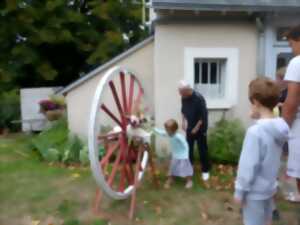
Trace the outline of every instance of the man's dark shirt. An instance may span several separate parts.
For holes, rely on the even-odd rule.
[[[187,121],[188,125],[187,129],[187,133],[191,133],[192,129],[195,127],[199,120],[202,120],[202,124],[199,131],[201,133],[206,133],[208,126],[208,114],[206,104],[206,102],[203,96],[199,93],[195,91],[193,91],[192,97],[182,98],[182,107],[181,109],[182,113]]]

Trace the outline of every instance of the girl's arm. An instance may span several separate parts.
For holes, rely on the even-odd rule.
[[[153,130],[155,134],[165,137],[169,136],[167,134],[167,133],[164,129],[160,129],[155,127]]]

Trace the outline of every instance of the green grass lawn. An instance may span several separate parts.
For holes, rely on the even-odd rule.
[[[130,200],[116,201],[106,198],[101,202],[102,215],[93,215],[91,207],[95,195],[96,187],[88,168],[65,167],[60,165],[51,165],[40,160],[38,156],[30,148],[29,141],[30,137],[22,135],[12,135],[6,138],[0,137],[0,225],[107,225],[127,225],[131,224],[160,225],[241,225],[241,219],[238,208],[232,202],[232,185],[234,173],[231,168],[224,168],[220,166],[215,166],[212,179],[208,185],[200,182],[199,173],[194,177],[195,184],[192,190],[185,190],[183,181],[178,180],[170,190],[156,189],[152,183],[150,175],[147,174],[138,192],[136,215],[133,221],[127,219]],[[299,212],[298,205],[288,203],[279,197],[278,203],[282,219],[274,224],[281,225],[299,225]],[[161,184],[165,178],[166,166],[164,162],[156,162],[159,168]]]

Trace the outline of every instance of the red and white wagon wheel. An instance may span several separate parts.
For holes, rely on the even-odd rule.
[[[143,88],[140,82],[132,72],[118,67],[114,67],[106,72],[98,84],[92,104],[89,125],[89,136],[88,140],[89,148],[89,156],[91,165],[91,169],[96,182],[103,192],[113,199],[124,199],[130,196],[138,183],[142,178],[147,166],[149,155],[146,145],[142,142],[133,143],[128,134],[128,128],[130,125],[128,119],[138,109],[144,106],[146,102]],[[111,125],[109,129],[105,128],[104,121],[108,121]]]

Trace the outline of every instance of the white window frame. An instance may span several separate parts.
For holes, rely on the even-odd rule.
[[[196,73],[195,71],[194,78],[195,76],[194,85],[198,85],[200,86],[202,85],[207,87],[205,88],[213,88],[213,86],[217,85],[219,90],[220,88],[225,89],[221,86],[224,86],[225,75],[226,59],[214,58],[215,59],[199,58],[194,60],[194,66],[196,62],[199,64],[199,83],[196,83]],[[208,64],[207,79],[207,83],[202,83],[203,78],[202,69],[202,65],[203,63],[207,63]],[[216,69],[216,83],[212,83],[211,80],[212,80],[211,73],[211,65],[212,63],[216,63],[217,68]],[[222,89],[221,93],[218,93],[219,97],[224,94],[224,91]],[[199,92],[200,92],[206,97],[200,90]],[[198,88],[194,86],[195,90],[196,89]]]
[[[188,47],[184,47],[184,78],[193,88],[195,83],[194,77],[195,79],[194,63],[195,59],[219,59],[226,60],[225,72],[224,91],[224,96],[218,99],[206,97],[207,105],[208,109],[229,109],[236,105],[238,101],[238,84],[239,54],[239,50],[236,48],[206,48]]]

